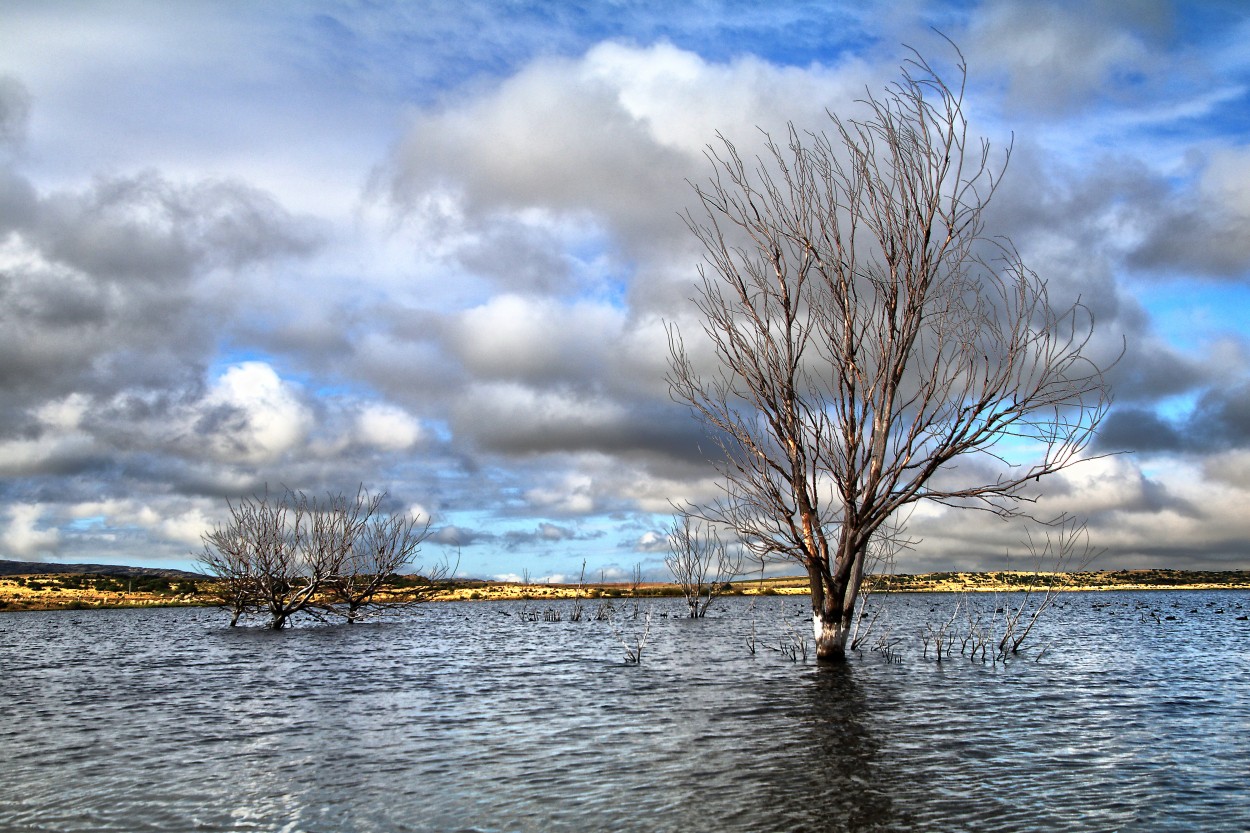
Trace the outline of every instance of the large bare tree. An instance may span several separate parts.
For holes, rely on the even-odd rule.
[[[1079,461],[1110,401],[1103,372],[1091,358],[1092,315],[1079,301],[1056,310],[1043,279],[1025,265],[1010,242],[986,233],[986,211],[1011,152],[994,164],[987,141],[970,144],[963,105],[966,67],[958,56],[958,84],[948,85],[920,55],[904,63],[900,80],[862,102],[862,119],[831,114],[828,132],[804,133],[791,126],[784,146],[766,135],[765,152],[748,162],[726,137],[707,150],[714,175],[695,189],[704,211],[685,220],[706,251],[696,301],[707,340],[688,346],[675,326],[669,329],[673,396],[690,406],[722,448],[723,497],[703,510],[706,519],[729,526],[762,557],[792,559],[805,567],[810,579],[813,627],[819,659],[844,657],[870,541],[887,531],[902,508],[922,500],[1010,515],[1024,513],[1036,497],[1032,484]]]

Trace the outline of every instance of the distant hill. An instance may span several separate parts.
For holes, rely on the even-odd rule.
[[[203,579],[204,575],[176,569],[137,567],[118,565],[17,561],[0,559],[0,576],[63,574],[83,574],[102,575],[129,578],[159,577],[193,579]]]

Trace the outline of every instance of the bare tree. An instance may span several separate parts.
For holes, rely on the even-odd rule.
[[[585,589],[585,577],[586,561],[584,558],[575,592],[575,598],[572,610],[570,614],[570,621],[581,621],[584,611],[584,606],[583,597]]]
[[[723,585],[742,573],[742,558],[740,553],[731,552],[714,526],[683,511],[673,522],[668,532],[670,552],[665,558],[665,562],[681,588],[687,604],[690,618],[702,618],[713,601],[723,593]]]
[[[274,500],[266,493],[229,504],[230,520],[215,527],[203,536],[205,547],[200,562],[226,588],[219,594],[232,601],[232,624],[236,623],[241,613],[255,611],[269,615],[269,628],[278,629],[285,627],[291,615],[309,606],[322,586],[336,571],[337,565],[321,559],[309,560],[310,549],[304,515],[309,507],[306,499],[289,492]]]
[[[1009,515],[1026,513],[1033,483],[1080,460],[1110,402],[1103,371],[1090,357],[1093,319],[1082,303],[1052,308],[1045,281],[1027,267],[1009,241],[988,236],[983,223],[1011,150],[995,165],[986,141],[969,146],[963,102],[966,67],[958,55],[958,83],[950,86],[917,54],[902,67],[902,79],[863,101],[863,120],[830,115],[830,132],[802,133],[792,126],[783,146],[766,135],[765,154],[749,164],[727,138],[707,151],[714,175],[695,189],[704,213],[685,219],[706,252],[696,302],[717,368],[703,371],[675,326],[670,326],[671,392],[703,421],[720,446],[724,493],[702,516],[730,528],[761,557],[794,560],[808,572],[818,658],[844,658],[870,542],[900,509],[922,500]],[[1008,447],[1028,457],[1008,461]]]
[[[298,544],[297,566],[305,580],[300,592],[298,606],[292,605],[291,614],[306,609],[333,610],[332,603],[347,586],[348,594],[344,600],[356,608],[373,593],[365,595],[363,585],[368,583],[363,575],[356,574],[353,556],[362,533],[378,511],[383,495],[370,495],[361,487],[353,500],[342,494],[332,494],[320,501],[301,492],[288,492],[288,498],[297,508],[294,533]]]
[[[252,569],[253,561],[248,555],[250,551],[248,542],[236,525],[218,526],[203,536],[205,544],[199,559],[201,566],[217,580],[208,585],[208,593],[216,599],[218,605],[231,613],[230,627],[236,627],[240,618],[254,610],[257,597]]]
[[[649,638],[653,612],[653,607],[649,604],[642,620],[641,628],[635,625],[628,634],[624,630],[613,625],[613,629],[625,652],[625,662],[629,664],[640,665],[644,649]],[[639,618],[636,611],[634,617],[635,622]]]
[[[1005,663],[1021,655],[1038,622],[1046,611],[1057,602],[1066,572],[1085,570],[1100,553],[1090,545],[1087,524],[1065,516],[1048,527],[1039,537],[1026,528],[1024,544],[1034,565],[1033,570],[1019,573],[1011,570],[998,574],[999,578],[1014,585],[1012,590],[992,593],[964,592],[957,600],[951,613],[940,622],[926,621],[920,633],[925,658],[931,645],[935,650],[936,660],[941,661],[944,653],[951,654],[955,642],[959,642],[960,652],[971,660]],[[1039,659],[1047,651],[1044,646],[1034,657]]]
[[[1034,567],[1028,582],[1016,598],[1003,602],[995,598],[996,610],[1003,610],[1002,634],[998,642],[998,658],[1004,661],[1020,653],[1021,647],[1029,637],[1043,613],[1054,604],[1061,589],[1056,582],[1059,576],[1071,570],[1085,570],[1101,552],[1090,544],[1087,523],[1071,518],[1065,518],[1039,538],[1026,529],[1027,536],[1024,543]]]
[[[388,606],[396,601],[392,594],[384,602],[379,599],[379,593],[393,588],[401,572],[414,566],[422,544],[430,535],[430,520],[417,518],[406,513],[377,514],[375,504],[369,508],[371,514],[360,527],[339,575],[330,584],[328,592],[328,609],[332,612],[341,612],[350,625],[363,618],[369,609]],[[420,588],[410,588],[404,603],[418,601],[442,579],[448,574],[448,566],[444,564],[433,568]]]
[[[221,605],[231,611],[231,626],[248,613],[267,615],[269,628],[283,629],[295,614],[304,612],[317,616],[342,615],[350,622],[357,621],[368,607],[379,605],[377,593],[394,582],[401,568],[410,564],[429,531],[429,523],[400,515],[383,516],[378,512],[386,494],[371,495],[361,487],[353,498],[334,493],[320,500],[289,489],[275,499],[266,493],[229,504],[230,520],[203,534],[204,548],[199,561],[216,580]]]

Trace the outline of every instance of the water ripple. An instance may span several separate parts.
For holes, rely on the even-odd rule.
[[[774,650],[745,648],[753,619],[761,643],[782,640],[786,622],[804,621],[802,602],[773,598],[754,607],[728,599],[705,621],[682,620],[678,606],[658,601],[642,666],[624,665],[622,644],[642,628],[620,605],[616,622],[568,621],[530,621],[524,603],[428,605],[384,623],[271,631],[226,628],[215,610],[163,610],[23,613],[1,619],[0,829],[53,831],[564,831],[1229,830],[1250,830],[1250,624],[1226,614],[1250,607],[1250,593],[1073,594],[1037,632],[1038,643],[1050,646],[1043,659],[995,667],[958,658],[938,665],[911,649],[900,666],[871,654],[834,669],[789,662]],[[908,636],[951,597],[911,596],[890,599],[891,627]]]

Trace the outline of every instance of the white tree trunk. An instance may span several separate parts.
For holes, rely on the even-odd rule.
[[[818,660],[840,661],[845,659],[847,642],[851,631],[850,620],[834,621],[828,619],[818,611],[813,611],[812,616],[814,638],[816,646],[816,655]]]

